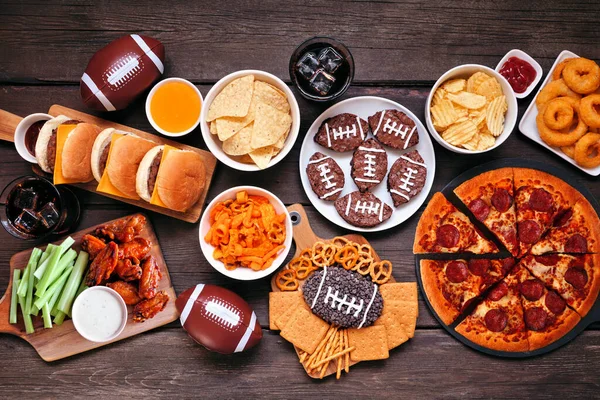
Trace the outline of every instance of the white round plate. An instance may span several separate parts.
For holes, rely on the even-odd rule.
[[[431,189],[435,173],[435,153],[430,137],[421,121],[409,110],[398,103],[384,98],[371,96],[365,96],[348,99],[336,104],[325,111],[313,122],[304,139],[300,154],[299,165],[302,184],[307,196],[315,208],[326,218],[340,227],[353,231],[374,232],[386,230],[397,226],[405,221],[416,212],[426,199]],[[416,122],[419,135],[419,144],[406,150],[399,150],[383,145],[388,155],[388,172],[394,162],[403,154],[416,149],[422,157],[427,167],[427,178],[422,191],[408,202],[396,208],[387,189],[387,173],[383,181],[371,191],[380,199],[392,207],[393,212],[390,218],[377,226],[366,228],[357,227],[348,223],[339,215],[334,206],[334,202],[321,200],[312,190],[306,171],[310,157],[318,151],[334,158],[344,172],[345,176],[345,185],[340,197],[352,192],[358,189],[351,177],[351,171],[350,164],[353,153],[352,151],[342,153],[333,151],[318,144],[314,140],[315,135],[324,120],[342,113],[352,113],[365,120],[374,113],[388,109],[396,109],[403,112]],[[368,133],[368,137],[372,137],[372,133]]]

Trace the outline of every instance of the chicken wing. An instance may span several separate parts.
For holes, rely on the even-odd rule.
[[[117,240],[118,242],[125,243],[134,239],[145,226],[147,222],[146,216],[140,214],[136,214],[127,218],[123,218],[111,224],[100,227],[94,231],[94,235],[107,238],[111,240]]]
[[[158,284],[162,276],[160,269],[155,260],[154,257],[151,256],[142,261],[142,273],[139,284],[139,294],[142,298],[149,299],[153,298],[156,294]]]
[[[121,281],[117,281],[112,283],[108,283],[107,286],[111,288],[117,292],[123,299],[127,305],[135,305],[143,299],[139,296],[137,287],[133,284],[128,282]]]
[[[116,266],[118,259],[118,245],[114,242],[109,242],[105,248],[99,252],[90,265],[86,281],[86,286],[94,286],[102,284],[110,278]]]
[[[169,300],[168,294],[164,291],[159,291],[153,298],[144,300],[135,305],[133,312],[133,322],[143,322],[148,319],[153,318],[154,316],[165,308]]]
[[[125,281],[130,281],[139,280],[142,275],[142,270],[139,264],[139,260],[134,259],[132,263],[132,259],[125,259],[123,260],[119,259],[114,271],[119,275],[119,277]]]
[[[106,247],[106,243],[102,240],[95,236],[87,234],[82,237],[82,249],[89,254],[89,260],[92,261],[96,257],[98,253]]]
[[[137,237],[132,240],[122,244],[119,248],[119,259],[123,259],[134,258],[140,260],[144,259],[151,249],[151,242],[148,240],[141,237]]]

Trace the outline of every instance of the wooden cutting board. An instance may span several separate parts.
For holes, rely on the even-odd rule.
[[[71,319],[66,319],[61,326],[53,325],[53,329],[44,329],[42,317],[33,317],[34,326],[37,330],[32,334],[26,334],[19,308],[17,324],[9,324],[9,314],[13,280],[13,269],[24,269],[29,259],[33,249],[26,250],[13,255],[10,261],[10,279],[8,287],[0,302],[0,333],[8,333],[19,337],[30,343],[38,353],[42,359],[49,362],[61,359],[109,344],[167,324],[177,319],[179,315],[175,305],[176,294],[171,282],[168,270],[156,235],[149,219],[146,225],[139,235],[151,241],[152,248],[149,254],[155,257],[163,275],[159,285],[159,290],[165,290],[170,299],[164,310],[159,313],[153,318],[141,323],[133,323],[131,312],[134,306],[128,306],[129,313],[127,325],[121,334],[112,341],[104,343],[97,343],[86,340],[76,331]],[[81,237],[98,227],[116,221],[114,220],[71,234],[76,243],[71,247],[77,251],[81,250]],[[53,243],[58,244],[63,241],[58,241]]]
[[[95,180],[82,184],[74,184],[72,185],[94,193],[140,207],[149,210],[176,218],[193,224],[199,220],[216,166],[216,159],[210,152],[173,141],[157,135],[152,134],[123,125],[59,105],[52,105],[47,113],[53,116],[64,115],[73,119],[97,125],[103,129],[109,128],[134,133],[141,137],[155,142],[160,145],[166,144],[177,148],[197,152],[202,158],[206,168],[205,188],[197,203],[184,213],[153,205],[143,200],[133,200],[95,191],[98,184]],[[14,131],[22,118],[0,109],[0,140],[14,141]],[[34,164],[33,169],[36,174],[51,177]]]
[[[310,248],[318,241],[322,241],[328,243],[334,239],[324,239],[317,236],[311,228],[308,218],[303,206],[299,204],[295,204],[288,207],[293,227],[293,238],[296,246],[296,250],[293,258],[297,257],[303,249]],[[356,243],[370,245],[368,241],[361,235],[355,234],[342,235],[345,238]],[[335,363],[330,363],[326,371],[325,376],[336,374],[337,371]],[[277,274],[274,274],[271,280],[271,287],[273,291],[278,292],[280,291],[275,282]],[[380,261],[380,258],[373,247],[373,253],[375,261]],[[308,374],[307,370],[307,374],[312,378],[318,379],[320,374],[316,373]],[[395,282],[394,276],[391,276],[389,282]],[[294,346],[298,357],[300,350]],[[350,361],[350,366],[359,363]],[[299,281],[301,288],[305,281]],[[306,364],[302,364],[306,372]],[[284,269],[290,267],[285,264]]]

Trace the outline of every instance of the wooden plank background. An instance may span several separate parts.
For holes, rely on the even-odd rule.
[[[446,70],[462,63],[478,63],[493,67],[508,50],[520,47],[539,61],[546,73],[557,55],[564,49],[600,61],[599,1],[560,2],[556,1],[373,1],[229,1],[114,2],[102,1],[40,2],[0,0],[0,108],[21,115],[46,111],[51,104],[60,104],[87,112],[79,97],[79,79],[91,55],[108,42],[132,31],[160,39],[166,46],[166,77],[179,76],[195,82],[204,96],[223,75],[244,68],[264,69],[288,81],[288,59],[297,44],[314,35],[331,35],[347,44],[355,57],[356,69],[355,83],[342,99],[373,94],[401,102],[423,120],[425,100],[434,81]],[[229,280],[214,271],[200,253],[197,226],[150,212],[177,293],[198,282],[218,284],[236,291],[253,306],[265,331],[261,345],[246,353],[226,357],[211,353],[192,342],[177,323],[107,347],[52,364],[44,363],[24,341],[7,335],[0,336],[0,398],[104,397],[264,397],[290,398],[325,397],[399,397],[418,398],[597,397],[600,384],[600,325],[593,326],[568,345],[548,355],[526,360],[506,360],[483,355],[463,346],[442,330],[421,300],[416,338],[392,352],[388,361],[361,363],[339,382],[332,378],[318,384],[305,375],[290,345],[268,329],[267,297],[269,278],[249,284]],[[285,204],[304,204],[317,234],[324,237],[348,233],[324,220],[310,204],[301,187],[298,166],[300,143],[313,120],[330,105],[309,103],[297,95],[303,120],[297,145],[276,169],[246,174],[218,165],[207,201],[231,186],[253,183],[277,194]],[[460,156],[435,145],[438,166],[432,192],[440,189],[459,173],[488,160],[520,156],[565,168],[600,198],[598,182],[528,140],[516,130],[498,150],[478,156]],[[394,277],[400,281],[415,281],[411,244],[418,215],[392,231],[366,235],[380,254],[394,263]],[[84,209],[81,228],[126,215],[139,209],[110,199],[75,189]],[[0,142],[0,188],[16,177],[31,173],[30,166],[22,161],[10,143]],[[35,244],[19,241],[0,229],[0,291],[7,286],[10,255]],[[141,99],[126,110],[102,115],[108,119],[151,132]],[[197,130],[181,142],[206,149]],[[532,96],[519,102],[520,116],[532,100]]]

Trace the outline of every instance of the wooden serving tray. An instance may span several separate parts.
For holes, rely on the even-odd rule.
[[[97,194],[114,199],[191,223],[197,222],[200,217],[216,166],[216,158],[209,152],[152,134],[110,121],[59,105],[52,105],[47,113],[53,116],[64,115],[77,120],[97,125],[103,129],[109,128],[134,133],[141,137],[155,142],[159,145],[169,145],[181,149],[193,151],[201,155],[205,165],[206,173],[205,188],[197,203],[185,212],[179,212],[151,204],[143,200],[133,200],[95,191],[98,184],[95,180],[87,183],[72,185]],[[0,109],[0,140],[14,141],[14,130],[22,118]],[[46,175],[35,163],[32,170],[39,175]]]
[[[312,247],[317,241],[330,242],[334,239],[324,239],[317,236],[311,228],[308,218],[303,206],[299,204],[295,204],[287,207],[291,217],[293,228],[293,237],[296,247],[296,251],[293,258],[297,257],[303,249]],[[370,245],[368,241],[361,235],[355,234],[342,235],[345,238],[356,243]],[[330,363],[324,376],[336,374],[337,370],[335,363]],[[275,282],[277,274],[274,274],[271,280],[271,287],[274,292],[278,292],[282,291],[277,286]],[[373,253],[375,261],[380,261],[380,258],[373,247]],[[319,379],[319,373],[308,374],[308,370],[307,373],[311,378]],[[391,276],[389,282],[395,282],[394,276]],[[358,362],[349,361],[351,366],[357,364]],[[294,346],[298,357],[300,350]],[[300,288],[306,281],[300,281]],[[306,364],[302,364],[306,372]],[[285,265],[283,269],[287,269],[289,266]]]
[[[10,280],[6,291],[0,302],[0,333],[8,333],[19,337],[31,344],[43,360],[50,362],[64,358],[112,343],[167,324],[177,319],[179,315],[175,305],[175,301],[177,296],[171,282],[168,270],[156,235],[149,219],[146,225],[139,235],[151,241],[152,248],[149,254],[154,256],[163,276],[159,284],[159,290],[165,290],[170,299],[164,310],[159,313],[154,317],[142,323],[133,323],[131,312],[134,306],[128,306],[129,314],[127,324],[121,334],[112,341],[104,343],[97,343],[86,340],[76,331],[71,319],[66,319],[61,326],[53,325],[53,329],[44,329],[42,317],[33,317],[34,326],[36,330],[34,334],[26,334],[19,308],[17,324],[9,324],[9,312],[13,281],[13,269],[24,269],[33,249],[26,250],[13,255],[10,261]],[[72,248],[77,251],[81,250],[81,237],[101,226],[118,220],[113,220],[75,233],[71,235],[75,242]],[[54,244],[58,244],[62,241],[58,241]]]

